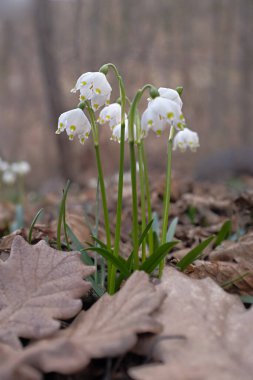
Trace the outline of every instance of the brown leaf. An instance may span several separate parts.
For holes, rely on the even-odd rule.
[[[81,297],[89,291],[90,287],[89,283],[83,281],[83,277],[89,276],[94,270],[94,268],[84,266],[80,259],[80,254],[77,252],[63,252],[52,249],[43,241],[33,246],[29,245],[22,237],[16,236],[13,242],[10,256],[7,261],[0,263],[0,341],[4,342],[16,348],[20,347],[19,337],[31,339],[38,339],[49,335],[56,331],[60,326],[59,320],[73,317],[79,312],[82,307]]]
[[[0,370],[10,375],[11,368],[20,367],[29,365],[44,372],[56,372],[64,374],[70,374],[80,370],[87,366],[92,358],[114,357],[122,354],[128,351],[136,344],[137,338],[137,334],[149,332],[155,333],[161,331],[161,326],[150,314],[159,307],[164,297],[164,293],[149,282],[148,276],[143,272],[135,272],[128,280],[124,286],[116,295],[110,296],[106,294],[102,297],[86,312],[82,311],[71,326],[64,330],[58,332],[50,338],[46,339],[34,344],[20,352],[16,352],[15,355],[9,355],[9,361],[3,363]]]
[[[242,295],[253,295],[253,268],[251,265],[251,270],[249,269],[249,265],[245,266],[237,263],[217,261],[213,262],[203,261],[198,260],[192,265],[188,268],[187,273],[191,278],[198,279],[202,279],[208,277],[212,279],[225,289],[230,292]]]
[[[136,380],[151,380],[155,379],[164,380],[236,380],[240,379],[247,380],[252,380],[253,366],[252,358],[253,352],[253,342],[252,338],[253,328],[253,309],[245,310],[240,300],[235,296],[229,295],[210,279],[194,280],[171,268],[166,268],[160,287],[168,294],[161,308],[153,315],[165,326],[162,334],[158,337],[144,340],[139,348],[144,352],[151,354],[157,360],[163,363],[133,368],[129,374]]]

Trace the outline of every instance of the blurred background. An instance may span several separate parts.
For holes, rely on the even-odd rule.
[[[184,113],[189,127],[199,133],[201,146],[197,153],[174,154],[173,167],[181,176],[190,175],[200,178],[220,178],[242,172],[253,173],[253,42],[253,0],[9,0],[0,0],[0,157],[7,161],[28,160],[33,170],[28,180],[31,189],[39,189],[47,183],[52,184],[61,179],[71,178],[83,185],[96,171],[91,138],[82,146],[77,142],[69,142],[66,135],[55,136],[59,114],[77,106],[79,96],[69,93],[78,77],[85,71],[97,71],[103,63],[113,62],[122,74],[127,88],[128,95],[131,99],[139,87],[148,82],[157,86],[170,87],[183,86]],[[166,165],[166,136],[158,138],[150,134],[147,143],[149,163],[155,173],[162,173]],[[109,141],[110,131],[106,128],[101,128],[103,162],[107,176],[118,171],[118,144]],[[115,101],[118,96],[117,86],[111,73],[109,79],[115,85],[111,101]],[[141,104],[143,111],[146,104],[145,98]]]

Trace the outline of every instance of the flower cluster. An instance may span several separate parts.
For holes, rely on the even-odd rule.
[[[29,163],[25,161],[21,161],[12,163],[9,163],[5,161],[0,158],[0,171],[2,182],[9,185],[14,184],[17,178],[18,177],[22,177],[26,175],[31,169],[30,165]]]
[[[156,97],[148,99],[148,106],[142,115],[139,130],[134,124],[134,137],[135,141],[142,139],[146,136],[151,129],[159,137],[166,128],[173,126],[178,133],[175,135],[173,146],[174,150],[178,148],[184,152],[188,147],[194,152],[199,145],[198,134],[186,127],[186,122],[182,110],[183,103],[178,91],[168,88],[160,87]],[[71,92],[80,92],[80,99],[83,103],[89,101],[94,112],[104,105],[104,107],[100,112],[97,122],[101,125],[108,125],[112,132],[111,140],[120,142],[121,124],[121,105],[117,103],[109,104],[112,89],[104,73],[100,72],[87,72],[80,76]],[[58,122],[58,128],[56,133],[59,134],[66,130],[69,140],[73,140],[76,135],[82,145],[88,137],[92,128],[89,120],[81,109],[77,108],[66,112],[60,115]],[[128,141],[128,119],[125,113],[125,141]]]

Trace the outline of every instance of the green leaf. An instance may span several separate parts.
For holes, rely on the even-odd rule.
[[[173,247],[179,242],[175,241],[172,241],[174,242],[169,242],[164,244],[157,248],[157,249],[151,256],[146,259],[144,263],[140,266],[139,270],[142,270],[146,272],[147,273],[152,273],[159,264],[166,256]]]
[[[106,249],[99,247],[90,247],[84,250],[85,251],[92,251],[96,252],[109,261],[119,270],[126,276],[128,277],[130,274],[130,273],[127,266],[127,261],[125,260],[121,257],[120,256],[116,257],[114,256],[112,252]]]
[[[36,214],[32,221],[32,222],[29,229],[28,239],[28,243],[31,244],[32,240],[32,235],[34,227],[38,219],[44,210],[43,209],[42,207]]]
[[[224,222],[218,234],[214,243],[214,247],[216,247],[221,244],[224,240],[228,239],[229,235],[231,234],[232,224],[231,220],[228,220]]]
[[[98,238],[93,235],[92,234],[92,239],[98,244],[100,244],[98,245],[105,249],[107,249],[107,245],[100,240]]]
[[[167,232],[166,237],[166,242],[171,242],[174,238],[175,233],[178,222],[178,218],[176,217],[175,217],[170,224],[170,225]]]
[[[149,231],[152,226],[153,222],[153,220],[151,220],[147,225],[141,235],[138,241],[139,246],[140,248],[140,246],[144,240],[147,235]]]
[[[84,263],[84,264],[92,266],[94,265],[93,259],[88,256],[86,252],[84,253],[81,251],[85,248],[76,236],[68,224],[66,224],[66,228],[69,236],[72,242],[71,247],[73,249],[81,252],[81,258]],[[94,275],[92,275],[87,278],[87,280],[91,282],[94,291],[100,298],[105,292],[105,290],[100,286],[98,284],[95,280]]]
[[[193,262],[201,255],[203,251],[210,243],[214,238],[214,236],[210,236],[210,237],[203,241],[198,245],[195,247],[190,251],[181,259],[177,265],[178,268],[182,271],[183,271]]]
[[[90,265],[93,266],[94,264],[93,260],[89,256],[86,252],[84,253],[82,252],[85,248],[81,242],[78,239],[68,224],[66,226],[68,234],[72,242],[71,247],[74,251],[75,250],[79,251],[84,254],[82,256],[82,260],[86,265]]]
[[[58,220],[57,231],[57,249],[60,250],[61,250],[61,231],[62,225],[63,223],[65,237],[68,248],[69,246],[67,232],[66,226],[65,215],[65,208],[67,196],[70,186],[70,182],[68,179],[65,189],[63,190],[63,194],[62,199],[60,204]]]

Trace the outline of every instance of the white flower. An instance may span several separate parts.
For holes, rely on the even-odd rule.
[[[101,124],[107,124],[107,122],[112,130],[115,126],[117,126],[121,121],[121,105],[117,103],[113,103],[107,106],[102,109],[99,115],[98,122]]]
[[[5,161],[0,158],[0,172],[4,172],[5,171],[9,168],[9,164]]]
[[[191,149],[194,153],[199,146],[199,138],[197,133],[187,128],[186,127],[183,131],[179,131],[175,137],[173,143],[173,150],[176,150],[178,147],[182,152],[186,151],[187,147]]]
[[[160,87],[158,90],[159,93],[161,97],[171,100],[175,102],[182,108],[183,103],[180,96],[176,90],[168,88]]]
[[[2,177],[2,181],[6,184],[10,185],[15,183],[16,177],[16,173],[14,173],[11,169],[7,169],[3,174]]]
[[[179,105],[175,101],[159,96],[154,99],[150,100],[147,109],[143,112],[141,123],[141,127],[144,133],[147,133],[151,128],[157,135],[161,135],[166,126],[172,125],[178,129],[183,129],[185,125],[185,121]]]
[[[19,161],[21,162],[13,163],[11,166],[12,171],[16,174],[22,176],[27,174],[31,169],[30,164],[28,162],[24,161]]]
[[[112,135],[111,140],[116,141],[120,143],[121,129],[121,125],[119,122],[119,124],[115,126],[112,130]],[[128,141],[128,134],[129,136],[128,129],[128,120],[126,117],[125,122],[125,141]],[[134,141],[136,141],[136,125],[134,125]]]
[[[90,100],[93,110],[95,111],[102,106],[109,103],[111,93],[112,89],[104,73],[98,72],[88,72],[81,75],[78,79],[75,86],[71,91],[72,92],[80,91],[80,101]]]
[[[68,136],[71,141],[73,140],[75,136],[77,136],[81,144],[83,144],[85,140],[86,139],[87,139],[91,130],[91,126],[89,121],[82,110],[78,108],[66,112],[60,115],[58,122],[58,128],[55,134],[59,134],[65,130]]]

